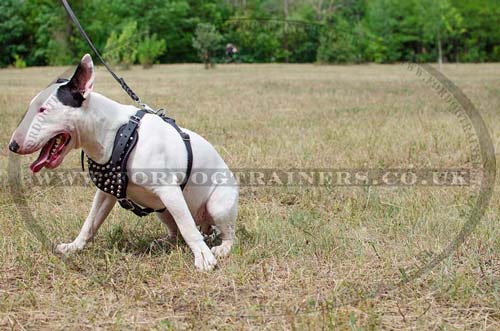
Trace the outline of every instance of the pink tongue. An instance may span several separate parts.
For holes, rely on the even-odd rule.
[[[39,172],[45,165],[48,161],[50,154],[50,150],[52,147],[52,143],[50,140],[43,148],[37,160],[34,161],[30,166],[31,172],[35,173]]]

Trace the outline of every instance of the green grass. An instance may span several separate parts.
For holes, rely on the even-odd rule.
[[[336,187],[332,188],[294,187],[242,187],[237,229],[238,243],[214,272],[201,273],[194,271],[192,255],[186,245],[150,246],[166,232],[154,216],[141,219],[116,207],[89,248],[63,261],[43,248],[23,222],[6,185],[0,189],[0,329],[114,329],[118,330],[241,329],[316,329],[361,330],[386,329],[497,330],[500,326],[499,193],[496,189],[486,217],[464,246],[422,278],[401,286],[392,286],[446,246],[465,222],[464,214],[469,210],[473,188],[401,187]],[[178,123],[199,133],[211,141],[232,168],[456,168],[470,166],[470,146],[458,119],[445,111],[447,105],[429,88],[403,66],[221,65],[208,72],[198,65],[157,66],[148,71],[138,68],[122,73],[132,87],[150,105],[167,107]],[[67,242],[75,237],[91,205],[93,187],[34,187],[28,189],[28,202],[40,226],[53,243]],[[2,119],[0,168],[4,176],[8,165],[7,142],[33,96],[66,68],[34,68],[0,70],[0,104]],[[496,147],[500,138],[500,64],[481,65],[445,65],[444,72],[468,95],[483,115]],[[96,90],[118,101],[129,103],[127,97],[101,67],[96,77]],[[79,153],[72,152],[61,167],[78,168]],[[22,157],[24,173],[34,156]]]

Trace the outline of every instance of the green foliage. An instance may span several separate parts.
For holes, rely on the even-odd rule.
[[[120,47],[118,45],[118,40],[119,38],[116,32],[113,31],[107,40],[103,55],[104,58],[109,64],[114,65],[120,63],[121,57]]]
[[[16,53],[24,54],[28,51],[24,43],[24,39],[27,33],[27,27],[24,22],[21,14],[23,10],[22,6],[22,2],[13,0],[3,0],[0,3],[0,67],[5,66],[11,63]]]
[[[29,24],[28,30],[32,44],[28,48],[32,51],[26,56],[28,64],[37,65],[62,65],[71,63],[74,57],[69,36],[72,26],[66,18],[66,14],[57,1],[31,1],[27,0],[24,6],[26,20]]]
[[[138,51],[139,41],[137,29],[137,21],[126,23],[119,35],[115,32],[113,32],[106,42],[105,50],[103,54],[104,58],[108,60],[112,64],[120,64],[124,69],[128,69],[136,60]]]
[[[280,39],[278,34],[279,28],[277,24],[264,21],[252,20],[253,19],[248,20],[244,17],[235,17],[233,22],[229,24],[225,27],[227,31],[226,40],[236,45],[240,51],[241,59],[245,62],[253,63],[254,62],[272,62],[276,60],[276,52],[281,46]]]
[[[463,27],[465,32],[457,43],[457,48],[455,51],[457,54],[457,60],[467,62],[499,61],[494,52],[494,48],[500,45],[500,5],[498,0],[477,0],[473,1],[463,0],[452,0],[451,2],[463,18]]]
[[[143,65],[144,68],[151,68],[157,58],[163,54],[166,50],[166,44],[165,40],[159,40],[156,34],[154,34],[150,37],[148,36],[141,41],[138,46],[138,57],[139,63]]]
[[[409,0],[405,1],[393,0],[372,0],[367,6],[366,11],[366,15],[364,19],[365,25],[371,34],[368,44],[372,58],[375,58],[377,62],[414,61],[416,54],[422,52],[422,45],[420,42],[422,39],[422,27],[421,23],[426,17],[420,18],[417,14],[417,2],[420,0]]]
[[[325,28],[320,38],[320,43],[317,56],[318,61],[322,63],[353,63],[362,61],[361,51],[356,34],[356,29],[344,18],[341,17],[336,19],[332,27]]]
[[[495,61],[500,61],[500,44],[499,46],[495,46],[493,49],[492,60]]]
[[[18,69],[22,69],[27,67],[27,65],[25,61],[17,54],[14,54],[14,59],[15,59],[14,63],[14,67]]]
[[[239,58],[244,62],[322,62],[335,63],[417,61],[425,62],[437,60],[471,62],[500,61],[499,0],[339,0],[331,1],[289,0],[288,16],[285,21],[284,0],[227,1],[213,0],[91,0],[72,2],[73,9],[98,49],[105,50],[107,58],[126,67],[138,62],[148,66],[155,62],[163,63],[200,61],[199,47],[205,47],[195,34],[200,24],[210,23],[220,37],[216,40],[219,47],[232,42],[239,50]],[[0,5],[0,67],[14,64],[16,53],[29,65],[65,65],[73,63],[90,49],[67,16],[58,0],[1,0]],[[211,49],[209,59],[214,62],[218,50]],[[166,53],[162,40],[169,46]],[[206,53],[201,58],[204,62]]]
[[[196,29],[195,34],[192,41],[193,46],[198,52],[200,59],[204,62],[206,70],[207,69],[214,64],[213,59],[215,55],[216,51],[222,47],[222,35],[217,31],[216,27],[211,24],[207,23],[199,23]]]
[[[463,19],[457,9],[452,6],[449,0],[420,0],[420,17],[425,17],[425,20],[422,20],[423,34],[423,41],[428,44],[437,43],[438,50],[443,44],[450,45],[452,41],[457,40],[465,31],[463,28]],[[427,58],[423,58],[423,60],[431,60]]]

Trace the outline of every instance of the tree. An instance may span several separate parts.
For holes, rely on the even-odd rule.
[[[288,28],[289,8],[289,0],[284,0],[284,21],[285,19],[284,26],[284,30],[283,37],[284,41],[283,44],[285,55],[285,62],[288,63],[289,61],[289,53],[288,34]]]
[[[423,20],[424,41],[431,43],[435,39],[438,51],[437,59],[440,67],[442,66],[443,60],[443,43],[448,42],[450,38],[455,38],[460,35],[465,31],[462,27],[463,21],[462,17],[458,11],[451,4],[448,0],[420,0],[420,13]]]
[[[463,33],[455,41],[455,56],[457,61],[473,62],[494,61],[500,61],[500,54],[499,50],[500,44],[500,6],[498,0],[477,0],[473,1],[467,0],[451,0],[452,5],[457,9],[463,19]]]
[[[27,33],[26,26],[20,13],[22,12],[22,3],[14,0],[5,0],[0,3],[0,67],[5,66],[11,63],[16,55],[22,54],[24,55],[27,51],[27,47],[23,44],[23,40]]]
[[[166,42],[162,39],[158,39],[157,35],[153,33],[152,37],[148,36],[141,41],[138,46],[138,61],[142,64],[144,68],[151,68],[157,58],[163,54],[166,50]]]
[[[25,1],[17,1],[24,3],[22,14],[28,34],[24,44],[30,49],[26,55],[28,65],[62,65],[70,63],[74,57],[74,50],[71,43],[70,37],[72,26],[60,4],[54,1],[30,0]]]
[[[362,13],[362,2],[358,0],[339,0],[335,1],[329,1],[327,9],[322,11],[324,26],[321,31],[317,53],[317,61],[321,63],[357,63],[365,61],[364,50],[365,47],[364,42],[366,40],[365,31],[361,21]]]
[[[197,27],[195,32],[195,36],[192,42],[193,46],[198,52],[200,59],[204,62],[206,70],[214,65],[213,58],[217,50],[221,48],[222,36],[212,24],[204,23],[200,23]]]
[[[115,32],[112,32],[111,36],[108,38],[103,56],[112,64],[120,64],[125,70],[135,63],[137,57],[139,41],[137,29],[137,22],[133,21],[126,24],[119,35]]]
[[[72,7],[89,36],[99,50],[104,50],[112,61],[129,65],[138,61],[147,66],[156,63],[197,62],[201,51],[195,48],[193,39],[202,46],[196,35],[196,30],[202,22],[211,23],[220,36],[216,43],[234,43],[239,49],[239,59],[244,62],[312,62],[316,60],[327,62],[360,62],[371,61],[389,63],[400,61],[443,62],[451,59],[466,62],[500,61],[500,11],[499,0],[270,0],[177,0],[173,1],[157,0],[90,0],[71,2]],[[79,59],[89,48],[57,0],[0,0],[0,68],[16,62],[21,66],[23,61],[28,65],[68,65]],[[168,45],[168,53],[163,50],[161,39]],[[121,47],[128,52],[120,52]]]
[[[383,62],[390,63],[398,61],[413,61],[417,60],[417,55],[425,51],[422,44],[422,20],[418,13],[418,0],[372,0],[367,4],[366,13],[363,19],[363,25],[369,33],[367,42],[370,55],[367,60],[373,61],[375,57],[378,62]]]
[[[316,61],[320,35],[322,28],[321,24],[316,21],[316,13],[314,8],[309,4],[305,3],[304,5],[295,4],[289,16],[290,23],[286,32],[288,53],[285,47],[283,51],[288,57],[289,62],[296,63],[301,63],[314,62]],[[274,58],[282,61],[284,57],[277,53]],[[283,37],[284,39],[285,30],[283,26]],[[278,32],[277,37],[281,37],[280,31]]]

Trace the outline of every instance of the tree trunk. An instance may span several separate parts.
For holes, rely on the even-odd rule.
[[[289,13],[288,8],[289,10],[289,4],[288,0],[284,0],[284,13],[285,17],[284,30],[284,42],[285,58],[285,62],[287,63],[289,62],[288,53],[288,17]]]
[[[319,22],[322,18],[322,12],[323,4],[324,0],[320,0],[317,4],[316,9],[316,18]]]
[[[440,33],[438,30],[437,40],[438,46],[438,56],[439,70],[442,71],[443,59],[442,49],[442,45]]]
[[[210,67],[210,59],[209,54],[210,53],[206,52],[204,54],[204,65],[205,69],[209,69]]]

